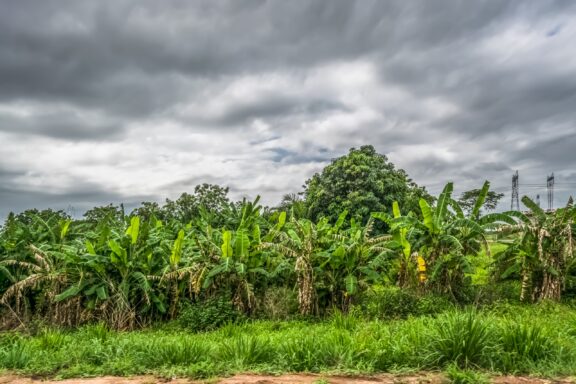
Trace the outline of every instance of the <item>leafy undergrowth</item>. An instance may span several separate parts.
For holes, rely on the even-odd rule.
[[[226,325],[217,330],[205,333],[192,333],[166,326],[147,330],[122,333],[111,331],[100,325],[91,325],[72,331],[44,329],[33,335],[10,333],[0,334],[0,368],[21,373],[61,378],[86,376],[151,374],[168,377],[178,376],[200,378],[228,375],[240,372],[278,373],[287,372],[323,372],[345,374],[369,374],[426,370],[443,371],[455,382],[482,382],[487,374],[525,374],[549,377],[576,375],[576,311],[562,306],[505,306],[482,310],[448,311],[434,317],[426,316],[390,321],[370,321],[338,314],[326,321],[313,323],[302,321],[281,322],[257,321]]]

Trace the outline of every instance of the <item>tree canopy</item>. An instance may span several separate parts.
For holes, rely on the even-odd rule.
[[[481,192],[481,189],[471,189],[473,190],[466,191],[461,194],[458,201],[460,205],[465,212],[470,213],[474,207],[475,203],[477,200]],[[497,193],[493,191],[488,191],[485,197],[484,204],[480,207],[488,211],[494,210],[497,206],[499,201],[503,198],[504,194],[502,193]]]
[[[417,211],[419,198],[423,198],[431,202],[432,198],[423,187],[420,187],[410,179],[404,170],[395,168],[385,155],[378,154],[372,145],[366,145],[359,148],[351,148],[348,154],[336,159],[321,172],[316,174],[310,179],[306,181],[304,194],[310,218],[316,220],[321,217],[325,217],[334,222],[343,210],[347,210],[355,218],[366,222],[372,212],[392,212],[392,205],[395,200],[408,211]]]
[[[216,216],[229,207],[231,203],[228,197],[229,188],[211,184],[204,183],[195,187],[193,194],[183,193],[178,199],[174,201],[167,199],[163,208],[164,214],[168,218],[180,220],[184,222],[188,222],[194,218],[199,216],[202,209],[207,211]]]

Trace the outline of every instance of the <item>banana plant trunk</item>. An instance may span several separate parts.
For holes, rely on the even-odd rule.
[[[560,278],[545,271],[543,278],[542,287],[540,290],[540,295],[539,300],[552,300],[559,301],[561,297],[562,286]]]
[[[565,269],[563,263],[563,255],[558,252],[552,252],[546,260],[541,286],[539,290],[539,300],[553,300],[558,301],[560,300],[563,286],[563,278],[561,273]],[[550,272],[553,270],[557,272],[554,273]]]
[[[176,316],[178,308],[180,294],[179,289],[178,282],[177,280],[172,282],[172,296],[170,305],[169,314],[170,319],[174,319]]]
[[[525,264],[522,265],[522,269],[521,276],[522,274],[521,286],[520,301],[524,303],[527,299],[528,295],[530,295],[531,281],[531,273],[528,269]]]
[[[313,313],[315,298],[315,292],[312,266],[310,265],[309,261],[300,258],[297,262],[296,267],[298,274],[297,280],[299,292],[298,291],[299,308],[301,315],[309,315]]]

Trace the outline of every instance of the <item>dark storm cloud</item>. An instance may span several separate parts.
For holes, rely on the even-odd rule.
[[[285,119],[305,118],[313,118],[319,115],[340,111],[350,111],[351,109],[342,103],[332,100],[285,96],[272,93],[263,95],[257,100],[247,101],[239,100],[234,103],[227,106],[224,110],[209,116],[186,116],[182,120],[191,124],[198,123],[222,127],[232,127],[249,123],[257,119],[264,120],[269,120],[278,123]]]
[[[5,169],[4,168],[0,166],[0,181],[2,182],[2,186],[9,182],[12,178],[25,175],[26,172],[21,170],[17,170]]]
[[[114,106],[137,113],[147,113],[175,101],[174,74],[192,77],[217,77],[239,73],[277,70],[286,67],[306,67],[333,60],[356,59],[361,56],[392,50],[390,56],[394,56],[396,50],[414,49],[448,43],[456,39],[462,39],[486,26],[510,7],[506,2],[491,3],[445,2],[444,6],[424,1],[409,4],[373,1],[268,2],[262,1],[199,1],[107,1],[95,3],[86,1],[47,0],[40,2],[29,0],[6,0],[1,3],[0,27],[0,98],[32,98],[73,100],[95,106]]]
[[[258,118],[265,119],[298,115],[312,116],[333,111],[345,111],[349,109],[346,106],[338,102],[327,100],[298,100],[290,98],[277,98],[271,95],[273,97],[248,105],[241,105],[234,106],[222,116],[216,120],[219,124],[229,125],[251,121]]]
[[[545,164],[555,165],[556,164],[563,164],[567,166],[567,170],[576,167],[576,127],[572,132],[564,134],[558,137],[548,138],[544,137],[539,140],[529,144],[527,147],[514,152],[513,155],[517,162],[527,159],[534,161],[539,161]],[[554,167],[550,166],[550,172],[554,171]]]
[[[154,199],[152,196],[133,196],[127,197],[120,194],[113,193],[101,187],[87,183],[81,184],[67,190],[68,191],[58,193],[40,189],[24,189],[19,185],[11,185],[5,182],[12,175],[0,172],[0,201],[8,202],[0,205],[0,218],[4,218],[9,212],[21,212],[27,209],[42,209],[49,208],[66,210],[77,216],[81,216],[82,212],[95,206],[111,203],[119,204],[123,202],[133,206],[142,201],[150,201]]]
[[[214,177],[214,176],[210,174],[203,174],[196,176],[183,178],[173,182],[167,183],[163,186],[166,190],[185,191],[193,191],[196,186],[204,183],[224,185],[227,181],[223,178]]]
[[[101,202],[134,196],[161,197],[206,181],[226,183],[244,193],[261,191],[276,194],[284,188],[296,188],[322,164],[346,152],[349,147],[370,143],[399,163],[418,183],[431,184],[452,180],[476,188],[479,180],[494,179],[494,185],[508,185],[511,169],[519,169],[535,178],[554,170],[567,175],[575,163],[576,67],[571,49],[575,36],[576,3],[567,1],[483,1],[445,0],[434,1],[324,0],[313,1],[215,0],[100,0],[0,0],[0,139],[10,141],[10,147],[0,148],[2,199],[17,207],[66,201]],[[48,160],[69,164],[71,176],[82,188],[55,193],[33,190],[31,179],[43,174],[48,190],[54,174]],[[38,156],[47,150],[56,141],[52,156],[39,156],[36,161],[25,153],[32,147]],[[83,174],[100,181],[83,184],[79,177]],[[67,142],[84,147],[57,147]]]
[[[331,160],[331,157],[326,154],[322,154],[320,150],[317,155],[304,155],[300,153],[293,151],[287,150],[283,148],[272,148],[268,150],[272,153],[271,158],[273,162],[288,164],[297,164],[314,162],[319,163],[324,163]]]
[[[92,121],[71,115],[47,113],[31,117],[20,117],[8,116],[0,114],[0,132],[13,133],[25,140],[28,135],[46,136],[51,138],[75,141],[80,140],[112,140],[120,138],[124,129],[123,125],[115,124],[96,124]]]
[[[472,136],[480,135],[490,132],[497,132],[533,129],[544,120],[567,121],[573,121],[576,117],[576,110],[569,106],[576,105],[576,77],[566,74],[553,73],[539,74],[540,68],[531,68],[526,71],[491,73],[477,79],[474,92],[467,94],[460,92],[454,92],[454,99],[459,98],[463,113],[459,115],[440,122],[444,127],[456,130],[468,130]]]

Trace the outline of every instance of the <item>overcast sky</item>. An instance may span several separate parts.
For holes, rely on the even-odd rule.
[[[261,194],[266,204],[275,204],[284,193],[300,191],[304,181],[351,147],[371,144],[420,184],[436,194],[449,179],[455,182],[457,192],[479,186],[488,178],[497,190],[507,193],[504,205],[509,207],[511,175],[518,168],[521,184],[545,184],[547,174],[556,174],[556,205],[564,202],[576,183],[576,1],[509,1],[253,0],[207,1],[171,0],[0,0],[0,215],[33,207],[74,208],[77,214],[97,204],[173,199],[203,181],[229,186],[232,198]],[[537,195],[546,204],[545,187],[521,186],[520,194]]]

